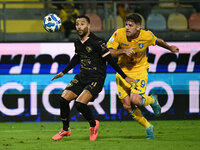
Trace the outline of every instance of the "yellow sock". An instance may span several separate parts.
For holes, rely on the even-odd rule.
[[[141,110],[139,108],[135,108],[137,109],[134,109],[134,111],[131,115],[133,116],[133,119],[146,128],[146,129],[150,127],[150,124],[147,120],[142,114]]]
[[[145,94],[141,95],[143,96],[142,104],[143,106],[147,106],[154,103],[154,99],[150,96],[148,96]]]

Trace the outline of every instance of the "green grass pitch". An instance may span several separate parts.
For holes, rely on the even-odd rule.
[[[65,137],[59,141],[54,141],[50,138],[61,129],[61,122],[57,123],[0,123],[0,150],[200,150],[200,120],[187,120],[183,121],[150,121],[154,126],[154,132],[156,139],[154,140],[145,140],[146,133],[145,129],[134,121],[100,121],[99,136],[96,141],[89,141],[89,124],[86,122],[71,122],[70,126],[71,126],[72,133],[70,137]]]

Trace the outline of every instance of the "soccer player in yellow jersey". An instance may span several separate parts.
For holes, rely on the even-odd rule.
[[[153,125],[150,124],[142,114],[140,110],[137,106],[145,106],[150,105],[154,111],[154,115],[158,117],[161,113],[161,109],[157,99],[156,95],[147,96],[145,93],[148,77],[148,70],[149,66],[148,59],[148,47],[152,45],[157,45],[167,49],[173,52],[179,52],[179,48],[175,46],[171,46],[161,39],[156,37],[151,31],[146,31],[141,28],[141,17],[134,13],[129,15],[125,19],[125,28],[121,28],[115,31],[112,36],[108,41],[107,46],[111,53],[112,57],[118,57],[118,64],[125,73],[130,77],[136,79],[137,83],[135,87],[132,87],[123,80],[119,74],[116,74],[116,80],[119,96],[124,108],[132,115],[134,120],[135,120],[146,128],[147,134],[146,139],[154,139],[153,129]]]

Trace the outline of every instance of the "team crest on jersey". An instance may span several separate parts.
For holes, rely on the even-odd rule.
[[[86,46],[86,49],[89,54],[92,50],[93,49],[89,46]]]
[[[138,45],[141,50],[144,46],[144,43],[141,43],[139,44]]]

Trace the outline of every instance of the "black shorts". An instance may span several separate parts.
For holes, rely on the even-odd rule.
[[[83,90],[87,90],[91,93],[93,98],[92,99],[91,101],[94,101],[97,97],[98,95],[101,91],[103,87],[104,83],[104,80],[106,79],[102,79],[98,81],[93,81],[84,79],[84,80],[79,77],[79,75],[76,75],[67,86],[65,89],[66,90],[70,90],[76,94],[76,95],[80,95],[81,94]]]

